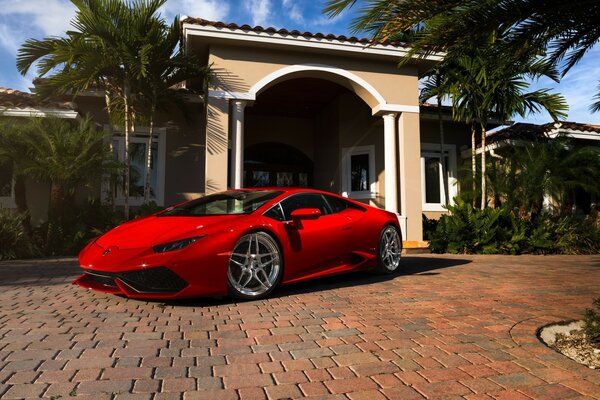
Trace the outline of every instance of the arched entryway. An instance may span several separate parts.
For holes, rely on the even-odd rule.
[[[244,120],[244,187],[267,186],[304,186],[354,196],[368,203],[383,204],[377,189],[384,167],[383,157],[375,159],[376,154],[383,154],[383,124],[380,117],[373,116],[371,109],[356,93],[333,81],[314,77],[299,77],[282,80],[260,92],[253,103],[246,105]],[[370,158],[369,162],[361,164],[360,168],[365,168],[366,188],[360,193],[351,193],[350,166],[342,161],[347,151],[357,169],[357,153]],[[258,161],[264,166],[256,167]]]

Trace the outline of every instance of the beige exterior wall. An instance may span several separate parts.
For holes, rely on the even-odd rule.
[[[211,45],[208,63],[212,65],[215,77],[209,89],[233,92],[247,92],[260,81],[267,76],[285,67],[296,65],[321,65],[335,67],[351,73],[367,82],[384,97],[388,104],[397,104],[418,106],[418,80],[416,67],[397,68],[397,60],[391,58],[385,62],[336,54],[327,54],[266,49],[247,46],[217,45]],[[364,88],[358,86],[342,77],[326,73],[313,74],[300,73],[280,78],[285,79],[303,76],[320,77],[334,81],[357,92],[372,108],[377,105],[372,97],[364,92]]]

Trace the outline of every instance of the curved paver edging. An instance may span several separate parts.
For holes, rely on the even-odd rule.
[[[544,358],[545,361],[556,366],[563,366],[567,365],[570,368],[581,372],[590,370],[589,368],[568,357],[548,346],[542,339],[540,335],[542,330],[546,327],[553,325],[565,325],[577,320],[562,316],[542,316],[524,320],[517,323],[510,329],[509,333],[514,343],[539,357]]]

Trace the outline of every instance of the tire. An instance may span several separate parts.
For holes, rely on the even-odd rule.
[[[280,247],[272,236],[265,232],[260,231],[247,234],[241,237],[235,244],[229,259],[227,276],[230,296],[245,300],[264,298],[269,295],[279,283],[283,274],[283,260]]]
[[[391,225],[386,225],[382,230],[380,235],[378,249],[378,264],[375,272],[386,274],[390,274],[395,272],[399,269],[402,249],[402,243],[401,234],[395,226]]]

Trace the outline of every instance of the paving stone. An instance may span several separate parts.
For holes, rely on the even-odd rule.
[[[582,310],[600,291],[600,256],[503,256],[425,255],[403,257],[404,274],[383,278],[362,273],[306,283],[279,289],[278,295],[265,300],[235,303],[228,300],[198,300],[169,304],[139,301],[83,290],[68,283],[78,274],[76,263],[25,262],[16,269],[11,263],[0,263],[0,276],[4,277],[0,300],[0,397],[69,397],[72,392],[82,399],[169,399],[173,398],[246,399],[282,396],[355,399],[366,398],[412,399],[427,396],[474,400],[505,399],[600,398],[597,372],[581,367],[538,342],[536,329],[553,321],[580,318]]]

